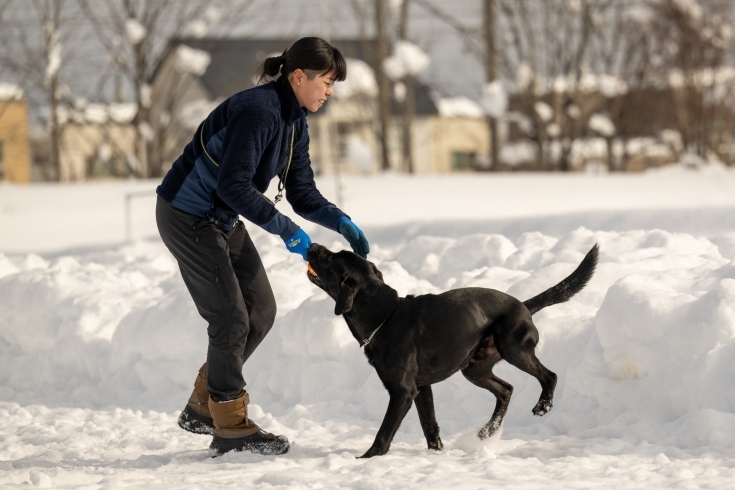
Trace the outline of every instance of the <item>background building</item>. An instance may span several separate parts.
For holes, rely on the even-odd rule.
[[[15,85],[5,84],[0,84],[0,180],[22,183],[29,182],[31,178],[30,163],[30,155],[28,137],[28,105],[21,89]]]

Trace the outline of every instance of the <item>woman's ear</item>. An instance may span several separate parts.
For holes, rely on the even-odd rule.
[[[296,68],[291,74],[293,82],[298,85],[301,83],[306,76],[306,73],[300,68]]]
[[[357,292],[357,282],[348,277],[341,281],[335,308],[335,315],[341,315],[348,312],[352,309],[354,298]]]

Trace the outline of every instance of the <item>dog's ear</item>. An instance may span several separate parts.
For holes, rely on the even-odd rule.
[[[341,315],[348,312],[352,309],[354,298],[357,292],[357,282],[347,276],[341,283],[335,306],[335,315]]]
[[[373,271],[376,275],[381,281],[382,282],[384,282],[383,276],[381,272],[381,271],[378,270],[374,263],[370,262],[369,263]]]

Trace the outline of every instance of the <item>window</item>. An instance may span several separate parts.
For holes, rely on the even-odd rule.
[[[452,166],[452,170],[471,170],[475,168],[476,157],[476,153],[456,152],[452,152],[451,156]]]

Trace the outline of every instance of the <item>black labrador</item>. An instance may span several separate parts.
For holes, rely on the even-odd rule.
[[[497,400],[492,419],[478,432],[481,439],[489,437],[497,431],[507,410],[513,389],[512,385],[494,375],[492,371],[494,365],[503,359],[525,372],[537,378],[542,388],[540,399],[532,411],[539,417],[551,410],[557,376],[541,364],[534,352],[539,339],[538,331],[532,321],[532,315],[542,308],[567,301],[582,289],[592,277],[598,260],[599,248],[595,245],[572,274],[555,286],[524,302],[497,290],[482,288],[462,288],[435,295],[430,294],[400,298],[395,290],[384,283],[382,274],[372,263],[347,250],[335,253],[318,244],[313,244],[308,252],[308,278],[336,301],[335,315],[343,315],[353,335],[364,347],[368,361],[376,370],[390,397],[388,408],[373,445],[362,457],[370,457],[387,453],[394,435],[414,402],[429,449],[441,450],[443,446],[435,416],[431,386],[459,371],[472,383],[493,393]]]

